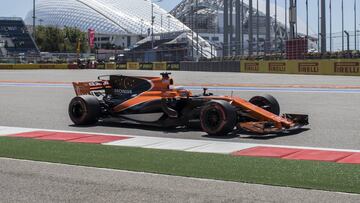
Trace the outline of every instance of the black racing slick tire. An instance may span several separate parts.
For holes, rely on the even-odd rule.
[[[276,115],[280,115],[280,106],[278,102],[273,96],[269,95],[265,95],[263,96],[256,96],[250,99],[249,102],[270,112]]]
[[[86,95],[81,95],[83,96],[79,96],[72,99],[69,105],[68,111],[70,118],[76,126],[77,125],[87,125],[94,124],[99,121],[98,120],[101,114],[101,109],[99,100],[94,96]]]
[[[235,107],[230,104],[229,102],[221,100],[215,100],[209,102],[202,108],[200,116],[200,121],[202,130],[211,136],[225,136],[232,131],[233,131],[237,121],[237,115]]]

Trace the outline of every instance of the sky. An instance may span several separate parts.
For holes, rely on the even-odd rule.
[[[0,16],[3,17],[25,17],[27,13],[32,7],[33,0],[0,0]],[[165,9],[169,11],[177,5],[182,0],[162,0],[162,2],[158,3],[160,5]]]
[[[32,7],[33,0],[0,0],[1,4],[0,9],[0,16],[9,17],[13,17],[15,16],[24,18],[28,12]],[[345,20],[345,30],[354,30],[354,0],[344,0]],[[333,16],[333,32],[341,32],[341,0],[332,0]],[[309,0],[309,25],[312,31],[317,32],[317,4],[318,0]],[[158,3],[160,6],[169,11],[177,5],[181,0],[162,0],[162,2]],[[306,11],[305,0],[298,0],[298,14],[301,19],[306,23]],[[358,22],[357,29],[360,30],[360,0],[355,0],[358,1],[357,10],[358,10],[357,21]],[[277,0],[279,6],[284,7],[285,0]],[[329,13],[327,9],[327,28],[329,33]],[[326,0],[326,6],[328,10],[329,4],[330,0]],[[276,0],[270,0],[274,3]],[[256,3],[256,0],[252,1]],[[264,0],[258,0],[261,1],[266,1]]]

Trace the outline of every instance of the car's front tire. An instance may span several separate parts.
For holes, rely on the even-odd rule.
[[[226,136],[229,132],[233,131],[237,121],[237,114],[235,108],[229,102],[221,100],[216,100],[208,102],[202,109],[200,116],[200,120],[201,126],[203,131],[207,133],[211,136]]]
[[[70,119],[72,120],[75,125],[87,125],[94,124],[99,121],[98,120],[101,115],[101,109],[99,100],[94,96],[86,95],[81,95],[83,96],[79,96],[72,99],[69,105],[68,111]]]
[[[262,96],[256,96],[250,99],[249,102],[255,105],[276,115],[280,115],[280,106],[278,102],[273,96],[269,95],[264,95]]]

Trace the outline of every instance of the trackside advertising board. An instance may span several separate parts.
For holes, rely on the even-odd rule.
[[[167,68],[167,63],[165,62],[154,62],[153,65],[153,70],[166,70]]]
[[[174,71],[179,71],[180,69],[180,63],[167,63],[167,68],[165,69],[169,70]]]
[[[69,69],[69,64],[0,64],[0,69],[13,69],[22,70],[31,69],[29,70],[36,69]]]
[[[332,75],[355,76],[360,76],[360,59],[341,59],[337,60],[331,59],[325,60],[289,60],[267,61],[241,61],[241,66],[240,68],[241,72],[252,73],[260,73],[293,74],[298,74],[321,75]]]
[[[151,63],[141,63],[140,66],[140,70],[153,70],[153,64]]]
[[[140,63],[136,62],[128,62],[127,65],[127,69],[130,70],[139,70],[140,68]]]

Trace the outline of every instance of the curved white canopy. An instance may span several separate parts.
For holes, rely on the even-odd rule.
[[[151,27],[151,2],[148,0],[36,0],[36,16],[38,23],[40,20],[43,25],[49,25],[63,27],[77,27],[84,31],[85,31],[91,28],[96,30],[97,33],[108,34],[121,34],[134,35],[145,34],[147,29]],[[154,14],[155,18],[154,23],[154,32],[157,33],[173,32],[178,31],[189,30],[189,28],[187,27],[174,17],[169,14],[165,10],[154,4]],[[32,24],[32,11],[30,11],[26,18],[25,22],[28,24]]]

